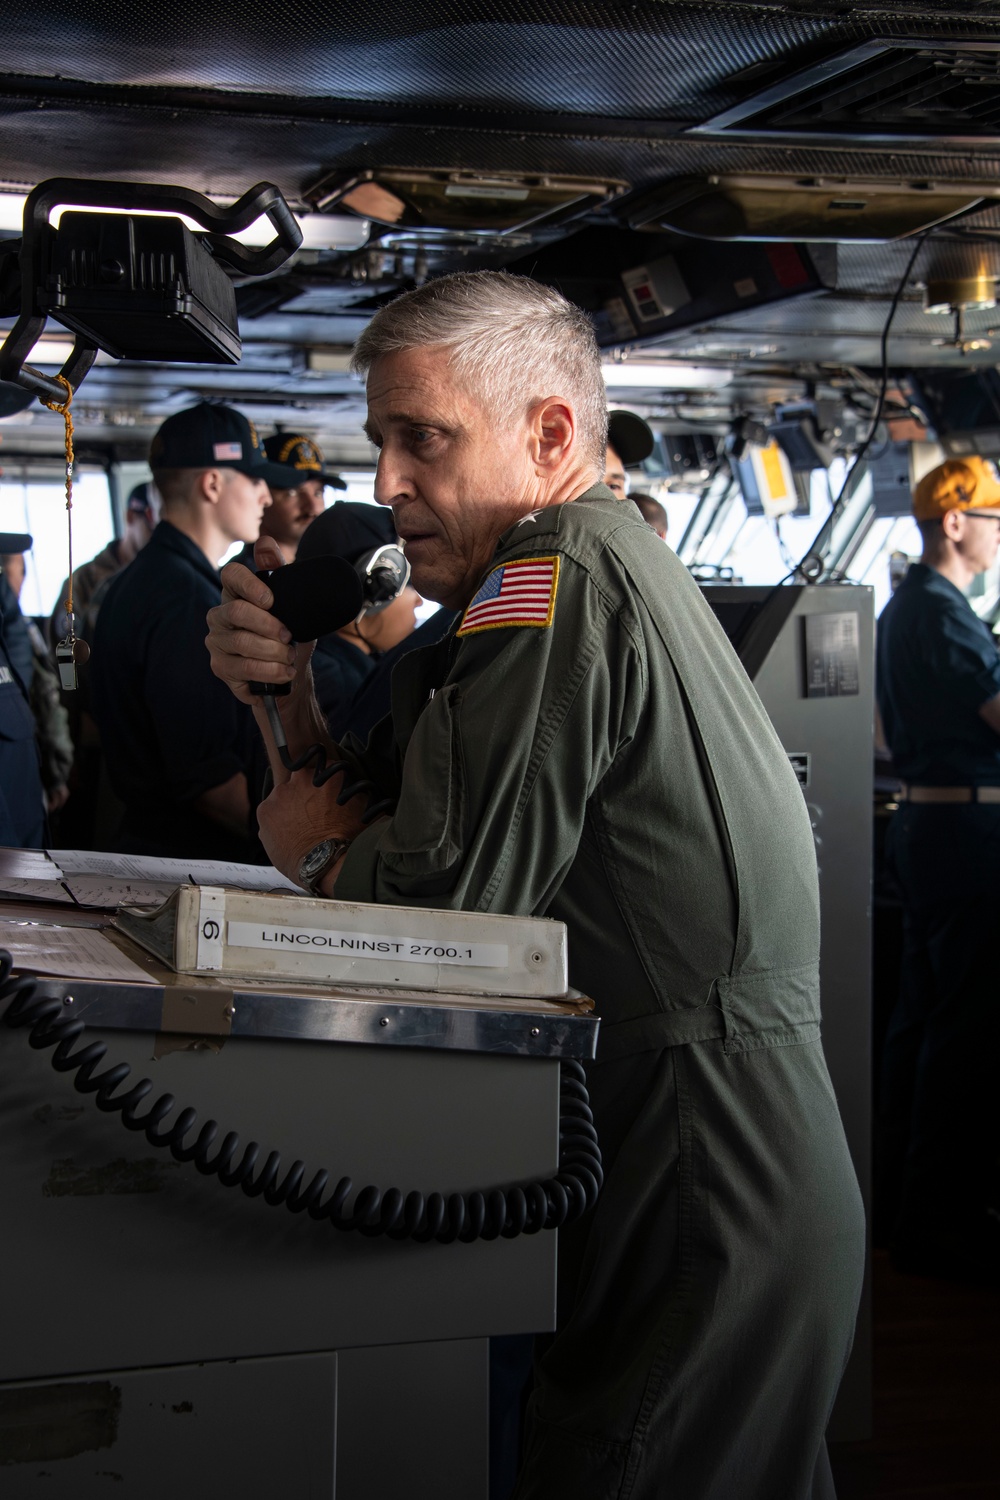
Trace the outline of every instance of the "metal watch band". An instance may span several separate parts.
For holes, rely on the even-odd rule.
[[[314,896],[322,897],[324,893],[321,888],[322,882],[332,867],[350,847],[352,840],[347,839],[321,840],[323,844],[329,843],[329,850],[327,856],[322,865],[315,873],[302,882]],[[303,859],[300,863],[300,871],[302,866],[319,845],[315,845]]]

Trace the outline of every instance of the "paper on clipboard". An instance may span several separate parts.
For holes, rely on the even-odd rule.
[[[285,890],[301,895],[302,891],[272,866],[261,866],[229,861],[189,860],[81,850],[48,850],[48,857],[61,869],[72,889],[74,877],[101,876],[114,881],[166,886],[170,890],[181,884],[208,885],[260,891]]]
[[[73,874],[66,876],[64,884],[80,906],[104,909],[115,908],[120,905],[158,906],[168,899],[177,885],[176,881],[169,883],[156,883],[135,879],[114,879],[100,875]]]
[[[24,879],[5,877],[0,873],[0,898],[7,896],[39,902],[51,902],[70,907],[76,904],[73,897],[62,882],[56,879]]]
[[[15,970],[74,978],[150,984],[155,983],[152,977],[131,960],[100,932],[89,928],[65,927],[43,923],[0,920],[0,946],[11,953]]]
[[[0,881],[15,880],[32,880],[57,881],[61,879],[61,870],[44,850],[0,847]]]

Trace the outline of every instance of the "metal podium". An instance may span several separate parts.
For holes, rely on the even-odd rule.
[[[0,1491],[6,1500],[235,1495],[321,1500],[485,1500],[487,1490],[487,1337],[554,1327],[556,1233],[447,1244],[369,1239],[226,1189],[101,1112],[19,1034],[0,1027],[0,1262],[6,1291],[0,1352]],[[269,1150],[363,1184],[452,1193],[552,1176],[557,1164],[560,1059],[593,1056],[598,1021],[551,1004],[393,993],[284,993],[274,983],[233,992],[230,1035],[197,1039],[163,1025],[182,979],[144,960],[158,982],[140,985],[44,978],[38,986],[87,1023],[81,1046],[94,1036],[108,1043],[107,1065],[121,1060],[175,1100]]]

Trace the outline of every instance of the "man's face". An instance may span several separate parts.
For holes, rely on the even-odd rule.
[[[216,512],[219,524],[225,535],[233,541],[253,542],[260,533],[262,517],[266,508],[270,503],[270,493],[264,481],[251,478],[233,469],[225,468],[218,471],[222,477],[222,485]]]
[[[26,567],[24,555],[19,553],[15,554],[4,554],[2,561],[3,572],[12,591],[19,598],[23,587],[26,571]]]
[[[614,492],[617,498],[625,499],[627,495],[627,478],[624,464],[614,448],[609,445],[606,451],[606,463],[603,483]]]
[[[978,574],[987,571],[995,563],[1000,543],[1000,510],[968,511],[960,513],[963,524],[957,547],[968,567]]]
[[[296,547],[307,527],[324,510],[324,487],[322,481],[315,479],[306,479],[296,488],[270,490],[271,504],[263,519],[261,527],[262,534],[270,536],[281,545]]]
[[[541,487],[530,459],[528,419],[500,427],[449,367],[447,349],[419,348],[384,356],[374,363],[368,375],[368,436],[380,450],[375,485],[375,500],[392,508],[396,527],[411,565],[413,585],[421,595],[456,609],[470,600],[490,563],[500,534],[532,509]]]
[[[148,507],[141,510],[137,509],[128,511],[125,520],[125,530],[135,552],[140,550],[148,543],[156,524],[156,519],[152,508]]]
[[[407,586],[394,601],[381,611],[362,620],[359,631],[366,640],[380,651],[387,652],[409,636],[416,627],[416,612],[423,599],[413,587]]]

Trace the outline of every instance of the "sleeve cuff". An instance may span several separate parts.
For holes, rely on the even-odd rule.
[[[375,823],[356,837],[347,852],[336,882],[334,895],[336,899],[372,903],[377,901],[376,887],[380,850],[381,825]]]

